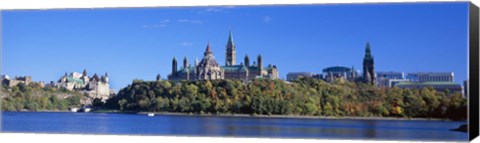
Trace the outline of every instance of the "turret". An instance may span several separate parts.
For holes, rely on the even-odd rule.
[[[109,83],[109,79],[108,74],[106,71],[104,76],[105,78],[105,82],[108,83]]]
[[[185,57],[183,62],[183,66],[185,69],[188,68],[188,61],[187,57]]]
[[[175,56],[172,61],[172,76],[175,75],[176,75],[177,69],[177,61]]]
[[[87,76],[87,72],[86,69],[84,69],[83,74],[84,78],[85,77]]]
[[[156,79],[156,81],[160,81],[161,79],[161,78],[160,74],[157,74]]]
[[[249,67],[250,66],[249,62],[250,64],[248,55],[245,55],[244,59],[244,63],[246,67]]]

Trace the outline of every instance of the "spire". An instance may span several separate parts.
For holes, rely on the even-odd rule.
[[[204,54],[205,55],[213,53],[211,51],[211,47],[210,42],[208,42],[207,47]]]
[[[232,32],[230,30],[229,35],[229,36],[228,40],[227,45],[232,45],[232,48],[234,48],[233,45],[234,45]]]
[[[365,53],[365,57],[371,57],[371,51],[369,42],[367,42],[366,45]]]
[[[86,69],[84,69],[83,74],[83,76],[87,76],[87,73]]]
[[[108,73],[106,71],[105,73],[105,77],[108,77]]]

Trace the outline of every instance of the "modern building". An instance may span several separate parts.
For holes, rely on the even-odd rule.
[[[320,74],[316,74],[312,72],[291,72],[287,74],[287,81],[291,81],[301,78],[316,78],[321,79],[322,77],[322,75]]]
[[[413,82],[453,82],[454,80],[454,73],[452,72],[420,72],[416,73],[408,73],[406,78]]]
[[[350,80],[352,81],[360,74],[356,71],[355,71],[353,67],[351,68],[340,66],[336,66],[332,67],[328,67],[322,70],[324,77],[325,80],[327,81],[331,81],[335,79],[340,78],[346,80]]]
[[[179,70],[177,67],[177,61],[175,57],[173,58],[172,63],[172,72],[168,76],[168,80],[215,80],[230,79],[245,80],[249,80],[257,78],[263,78],[278,79],[279,74],[276,65],[269,65],[265,67],[263,65],[263,60],[261,55],[257,55],[257,62],[254,61],[253,64],[250,64],[250,60],[247,54],[244,58],[244,63],[236,64],[236,49],[235,45],[233,41],[233,36],[231,31],[226,45],[226,56],[225,65],[221,66],[215,59],[213,55],[212,49],[209,43],[208,44],[203,57],[201,61],[195,60],[194,66],[189,65],[187,57],[184,58],[183,65]]]
[[[405,77],[404,72],[399,72],[389,71],[387,72],[376,72],[376,77],[379,78],[397,79],[405,79]]]
[[[406,81],[408,81],[405,77],[403,72],[396,72],[390,71],[388,72],[378,72],[376,73],[377,81],[377,86],[380,87],[393,87],[396,83]]]
[[[91,98],[98,98],[102,100],[102,101],[106,101],[110,95],[109,80],[108,74],[106,72],[104,76],[99,77],[96,73],[93,76],[89,77],[86,70],[85,71],[84,69],[83,74],[77,72],[73,72],[68,75],[67,73],[59,79],[55,86],[58,88],[64,88],[71,91],[75,90],[76,91],[82,91],[86,93],[88,93]]]
[[[372,85],[375,85],[376,80],[374,68],[374,58],[372,54],[371,53],[370,45],[367,41],[365,52],[365,55],[363,61],[363,79],[365,83],[368,83]]]
[[[457,93],[462,94],[464,93],[463,88],[461,85],[453,82],[401,82],[395,85],[396,86],[401,88],[416,89],[421,89],[427,87],[431,87],[435,89],[436,91],[440,92],[444,92],[447,90],[451,92],[449,93]]]

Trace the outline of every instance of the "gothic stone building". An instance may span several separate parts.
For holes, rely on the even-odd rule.
[[[71,90],[83,91],[89,94],[90,97],[95,98],[99,98],[103,101],[107,100],[110,94],[109,83],[109,78],[107,73],[105,73],[105,75],[100,77],[95,73],[92,77],[88,77],[86,70],[85,71],[84,69],[83,74],[81,74],[77,72],[73,72],[69,75],[67,75],[67,73],[59,79],[56,85],[56,87],[60,88],[62,87],[68,90],[73,91]]]
[[[232,33],[230,32],[227,44],[226,45],[226,57],[224,66],[220,66],[214,57],[209,42],[203,56],[202,61],[195,60],[194,66],[189,66],[187,57],[185,57],[183,61],[183,65],[179,70],[177,67],[177,60],[174,56],[172,63],[172,72],[168,76],[168,80],[217,80],[228,79],[249,80],[257,78],[263,78],[278,79],[278,71],[276,65],[268,65],[267,67],[263,67],[263,62],[261,54],[257,56],[257,62],[254,61],[253,64],[250,64],[250,60],[247,54],[244,58],[244,63],[236,64],[236,48],[233,39]]]
[[[374,69],[374,58],[372,54],[371,53],[370,44],[368,43],[366,44],[365,55],[363,61],[363,78],[365,83],[368,83],[372,85],[375,85],[376,77]]]

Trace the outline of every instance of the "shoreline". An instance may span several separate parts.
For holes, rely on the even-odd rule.
[[[310,116],[282,115],[261,115],[239,114],[207,114],[183,113],[161,112],[138,112],[135,114],[141,114],[146,115],[152,113],[155,115],[165,115],[186,116],[211,117],[230,117],[251,118],[269,118],[290,119],[329,119],[336,120],[334,119],[341,120],[395,120],[402,121],[400,120],[409,121],[407,120],[414,121],[447,121],[462,122],[467,120],[455,120],[436,118],[407,118],[399,117],[401,118],[391,117],[364,117],[346,116],[342,116],[338,117],[334,116]],[[121,112],[116,112],[119,113]]]
[[[182,116],[213,117],[227,117],[250,118],[263,118],[268,119],[266,118],[289,119],[319,119],[342,120],[381,120],[414,121],[443,121],[464,122],[468,120],[456,120],[437,118],[420,118],[388,117],[367,117],[345,116],[313,116],[291,115],[261,115],[239,114],[207,114],[189,113],[167,112],[142,112],[130,111],[108,110],[94,110],[90,112],[77,112],[79,113],[104,113],[127,114],[138,114],[145,115],[152,113],[155,115],[165,115]],[[50,111],[46,110],[40,111],[0,111],[1,112],[44,112],[61,113],[59,112],[68,113],[76,113],[76,112],[64,111],[60,111],[54,110]]]

